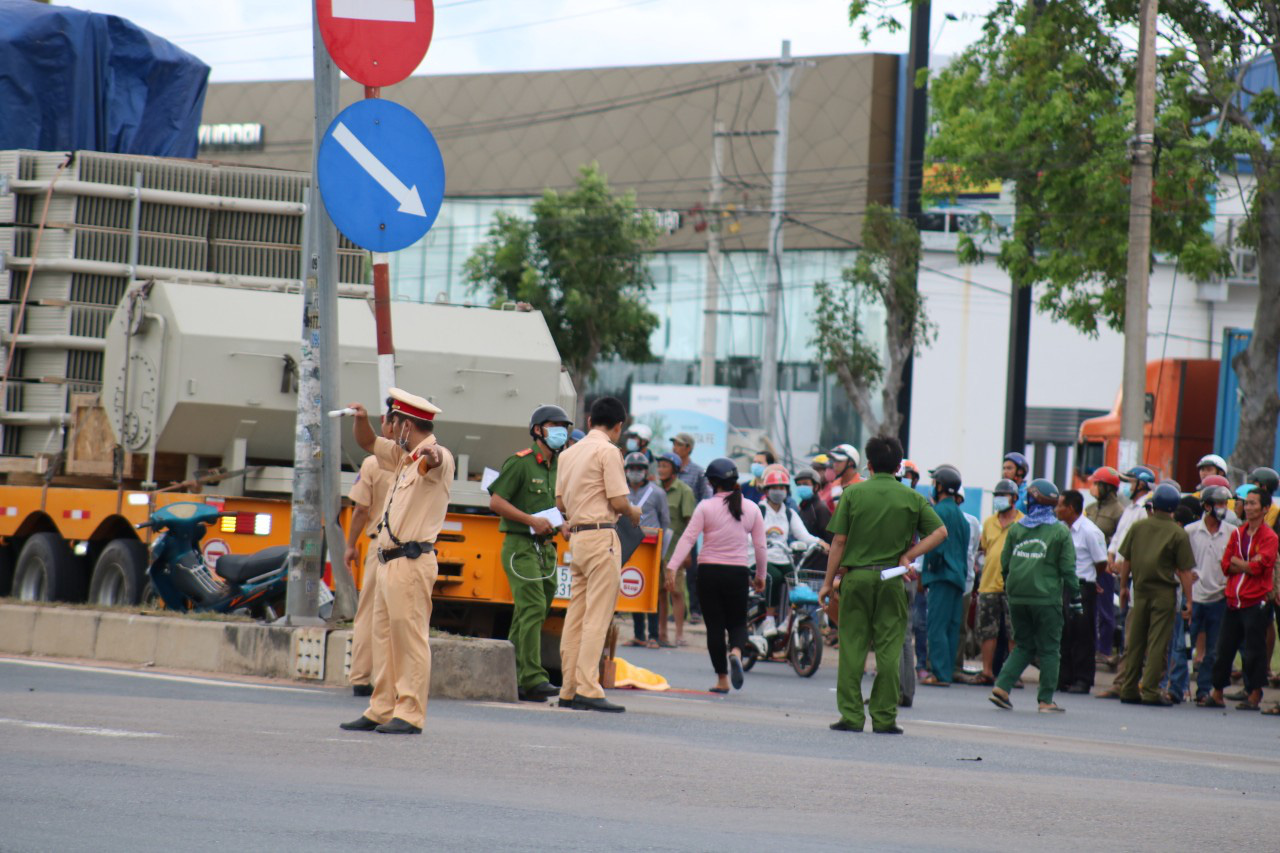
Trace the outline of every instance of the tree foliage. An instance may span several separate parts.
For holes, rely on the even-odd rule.
[[[915,286],[921,253],[921,241],[916,227],[886,206],[869,204],[863,223],[862,246],[853,265],[843,270],[841,283],[817,282],[814,344],[826,370],[836,377],[870,434],[897,434],[901,419],[897,404],[904,367],[912,352],[931,343],[936,332],[925,311],[925,301]],[[878,342],[873,339],[865,319],[871,305],[884,310],[884,357]],[[879,386],[881,393],[881,414],[876,414],[872,392]]]
[[[635,362],[653,361],[649,341],[659,319],[648,309],[644,294],[653,287],[647,261],[659,233],[653,217],[637,210],[633,191],[616,196],[595,163],[582,168],[575,189],[564,194],[548,188],[532,207],[532,219],[499,212],[489,230],[488,237],[466,262],[466,277],[474,289],[488,294],[495,305],[510,302],[526,303],[544,315],[563,361],[579,393],[579,407],[599,360],[616,357]]]

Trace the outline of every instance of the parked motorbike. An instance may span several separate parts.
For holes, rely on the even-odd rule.
[[[214,506],[197,502],[179,502],[160,508],[137,529],[153,528],[161,533],[152,543],[148,576],[154,595],[159,597],[168,609],[183,612],[208,612],[241,614],[271,622],[284,614],[287,584],[287,563],[289,546],[273,546],[249,555],[228,554],[220,557],[216,566],[217,578],[206,564],[199,545],[210,523],[230,514],[221,512]],[[327,619],[332,609],[333,596],[325,584],[320,583],[321,617]]]
[[[778,620],[778,632],[770,638],[763,635],[762,627],[766,614],[766,602],[763,596],[751,592],[748,604],[748,644],[743,650],[743,668],[749,671],[758,660],[789,662],[800,677],[811,677],[820,666],[824,644],[819,603],[816,587],[820,587],[825,573],[799,568],[819,546],[806,546],[802,543],[792,543],[789,555],[792,566],[786,577],[786,585],[778,613],[786,615]]]

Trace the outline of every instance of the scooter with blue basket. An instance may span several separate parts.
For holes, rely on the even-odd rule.
[[[817,592],[826,573],[801,568],[820,546],[795,542],[790,547],[791,570],[787,575],[780,612],[788,615],[779,625],[777,633],[770,637],[764,636],[762,628],[766,615],[765,597],[752,592],[748,604],[748,643],[743,650],[743,668],[749,671],[758,660],[775,661],[789,661],[797,674],[802,677],[811,677],[820,666],[824,644]]]
[[[238,514],[221,512],[216,506],[198,502],[178,502],[157,509],[138,529],[154,529],[161,534],[151,543],[148,576],[153,593],[160,598],[168,609],[183,612],[205,612],[241,614],[272,622],[285,614],[289,545],[275,546],[247,555],[228,554],[220,557],[216,567],[217,578],[206,564],[199,545],[209,525],[219,519]],[[333,595],[322,581],[320,585],[321,618],[327,618],[332,611]]]

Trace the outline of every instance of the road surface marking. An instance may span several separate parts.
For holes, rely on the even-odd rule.
[[[996,730],[1000,727],[994,726],[937,721],[915,719],[917,720],[907,720],[908,722],[945,727],[981,730]]]
[[[140,732],[107,728],[80,726],[33,721],[0,718],[0,724],[13,725],[31,729],[118,738],[166,738],[171,736],[165,734],[150,732]]]
[[[211,686],[316,694],[327,691],[311,688],[301,688],[220,680],[188,676],[182,676],[156,672],[146,672],[113,668],[4,657],[0,657],[0,665],[7,664],[32,667],[124,676],[188,684]]]

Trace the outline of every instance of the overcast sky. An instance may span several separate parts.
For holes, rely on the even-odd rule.
[[[784,38],[791,38],[795,55],[844,53],[861,51],[906,52],[907,34],[879,35],[866,47],[848,21],[845,0],[437,0],[435,38],[418,74],[497,72],[753,58],[776,55]],[[79,0],[65,5],[119,15],[182,46],[212,67],[212,81],[293,79],[311,76],[310,3],[306,0],[216,0],[204,3],[169,0]],[[941,0],[934,2],[931,38],[935,53],[953,54],[978,37],[977,15],[994,5],[994,0]],[[947,12],[960,20],[945,20]]]

